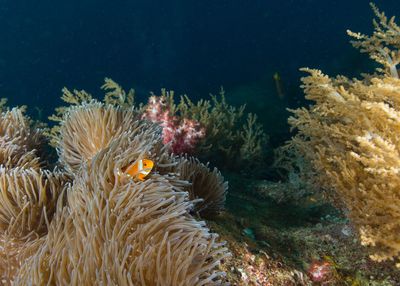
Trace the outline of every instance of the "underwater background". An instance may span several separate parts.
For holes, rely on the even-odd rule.
[[[0,96],[8,99],[7,106],[27,105],[27,115],[52,127],[43,133],[53,148],[38,149],[52,169],[56,163],[71,171],[62,181],[71,183],[85,159],[91,161],[94,143],[87,139],[85,126],[103,125],[104,129],[123,130],[108,123],[103,113],[73,122],[73,114],[93,98],[99,99],[100,111],[105,106],[111,110],[131,110],[131,102],[144,103],[136,110],[141,118],[162,125],[163,144],[178,142],[170,152],[181,155],[181,169],[167,171],[177,174],[186,168],[187,176],[180,179],[189,181],[206,193],[205,197],[192,192],[190,199],[203,198],[214,203],[211,214],[202,214],[209,206],[188,212],[195,219],[204,220],[212,233],[218,233],[232,255],[220,258],[224,277],[233,285],[400,285],[400,273],[391,261],[377,262],[370,259],[345,208],[321,191],[332,190],[330,185],[323,185],[310,163],[316,161],[294,152],[285,143],[296,133],[289,130],[288,117],[294,114],[290,125],[301,135],[293,139],[313,138],[300,127],[329,125],[329,119],[319,125],[308,125],[297,108],[310,105],[305,95],[315,101],[316,110],[326,115],[332,110],[318,109],[318,88],[301,88],[302,67],[318,68],[332,79],[336,74],[360,78],[363,73],[374,73],[379,65],[351,45],[347,29],[370,35],[374,12],[368,1],[319,1],[315,0],[291,1],[244,0],[196,1],[20,1],[0,0]],[[395,0],[374,1],[378,8],[389,16],[400,15],[400,2]],[[175,129],[176,135],[182,126],[193,130],[189,133],[193,142],[168,141],[165,130]],[[68,140],[89,149],[87,157],[74,151],[72,169],[68,160]],[[334,92],[341,89],[332,83],[326,84],[315,73],[308,78],[309,87],[330,87]],[[187,94],[192,101],[178,105],[163,88],[174,91],[176,95]],[[327,146],[306,149],[305,153],[317,154],[316,150],[328,150],[331,138],[325,137]],[[191,104],[203,99],[211,101],[210,106],[196,109]],[[134,158],[121,167],[122,173],[136,164]],[[7,123],[9,110],[2,112],[4,125],[13,125]],[[212,96],[220,93],[222,86],[226,99]],[[351,81],[342,79],[346,88],[353,87]],[[45,125],[32,121],[32,130]],[[132,87],[135,91],[135,101],[127,90]],[[150,170],[148,180],[160,170]],[[337,174],[346,168],[338,163]],[[132,132],[128,119],[124,128]],[[335,153],[327,161],[336,163]],[[55,109],[66,104],[60,99],[63,94],[67,107]],[[237,107],[244,104],[246,108],[244,113]],[[201,160],[186,157],[185,152]],[[90,95],[72,90],[86,90]],[[321,173],[328,174],[327,164]],[[174,149],[186,144],[187,149]],[[325,118],[316,112],[315,118]],[[190,173],[191,167],[200,169]],[[89,174],[103,174],[89,170]],[[333,95],[328,90],[322,95]],[[365,178],[357,174],[359,181]]]
[[[303,103],[303,96],[299,87],[300,67],[317,67],[329,74],[356,75],[370,64],[367,58],[349,45],[346,29],[363,32],[367,32],[371,24],[371,11],[367,1],[293,1],[267,1],[263,0],[241,1],[70,1],[12,1],[2,0],[0,7],[0,93],[2,97],[8,97],[10,105],[29,105],[31,115],[47,118],[60,103],[61,88],[65,86],[71,88],[84,89],[94,94],[98,92],[104,77],[111,77],[123,86],[135,88],[138,99],[145,102],[150,91],[157,92],[163,87],[174,90],[178,94],[188,94],[192,99],[208,98],[210,93],[217,93],[221,85],[227,92],[228,102],[235,105],[247,103],[247,110],[258,113],[273,146],[277,146],[289,137],[286,121],[288,114],[284,108],[298,106]],[[400,6],[396,0],[376,1],[379,8],[394,15],[399,14]],[[278,95],[274,79],[275,72],[281,79],[282,94]]]

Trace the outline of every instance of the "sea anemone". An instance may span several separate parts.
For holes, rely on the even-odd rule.
[[[53,174],[48,171],[38,170],[31,168],[16,168],[9,170],[4,167],[0,167],[0,227],[0,231],[12,234],[16,237],[21,237],[33,231],[37,233],[42,233],[46,228],[46,223],[50,221],[55,209],[59,193],[62,191],[63,181],[60,174]]]
[[[67,205],[59,210],[52,222],[45,241],[34,255],[22,266],[16,281],[16,285],[37,284],[66,284],[91,285],[95,284],[120,285],[222,285],[224,274],[217,267],[221,259],[228,255],[227,249],[217,241],[217,235],[210,233],[203,222],[195,220],[189,213],[193,208],[193,204],[188,198],[188,193],[179,187],[184,184],[179,178],[153,173],[142,182],[137,182],[126,176],[121,176],[119,170],[131,162],[146,155],[153,159],[162,156],[158,151],[167,152],[157,148],[160,138],[157,126],[136,122],[129,131],[114,139],[104,148],[96,153],[90,160],[83,163],[75,176],[74,182],[67,191]]]
[[[96,101],[82,103],[81,105],[70,107],[64,115],[60,128],[59,134],[56,140],[60,164],[70,173],[75,174],[79,169],[82,163],[90,159],[98,152],[107,146],[113,138],[116,138],[126,131],[132,128],[132,124],[135,119],[136,115],[133,110],[129,110],[123,109],[109,105],[105,105]]]
[[[201,199],[195,206],[195,211],[199,213],[202,216],[211,216],[216,214],[223,210],[228,186],[228,182],[226,182],[216,167],[211,171],[208,166],[202,163],[197,159],[193,157],[181,157],[178,161],[178,165],[176,166],[176,170],[180,179],[189,181],[190,185],[186,186],[185,189],[189,194],[190,200]]]
[[[7,168],[22,167],[26,168],[31,167],[36,169],[40,168],[40,159],[38,156],[38,151],[44,143],[44,138],[40,129],[32,127],[30,119],[23,114],[23,108],[14,108],[10,110],[3,111],[0,116],[0,164]]]

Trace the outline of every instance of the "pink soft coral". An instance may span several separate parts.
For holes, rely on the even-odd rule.
[[[199,140],[205,136],[205,131],[197,121],[186,118],[180,118],[172,114],[171,113],[171,109],[167,102],[167,98],[164,96],[156,97],[158,96],[150,96],[146,110],[142,116],[142,118],[154,122],[159,123],[162,128],[163,144],[171,143],[171,151],[175,154],[189,154],[193,152]]]

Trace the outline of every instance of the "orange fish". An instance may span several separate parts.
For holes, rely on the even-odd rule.
[[[154,162],[148,159],[141,159],[128,166],[124,171],[124,173],[130,177],[143,181],[148,174],[150,173],[154,166]]]

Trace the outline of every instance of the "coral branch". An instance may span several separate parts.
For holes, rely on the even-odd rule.
[[[379,261],[400,257],[400,136],[400,81],[396,67],[400,59],[400,29],[391,17],[390,21],[373,5],[378,21],[374,21],[375,30],[372,36],[348,32],[356,40],[351,43],[362,51],[369,53],[370,57],[385,67],[372,75],[367,75],[362,79],[349,79],[342,76],[331,78],[316,70],[302,69],[311,75],[302,78],[304,93],[314,103],[308,109],[303,108],[292,111],[295,115],[289,118],[289,123],[299,131],[291,142],[311,163],[320,176],[318,180],[327,191],[328,196],[337,204],[345,207],[351,220],[358,230],[362,244],[370,247],[372,259]]]

